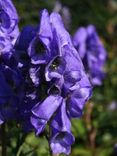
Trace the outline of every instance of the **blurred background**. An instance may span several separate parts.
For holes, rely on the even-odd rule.
[[[89,0],[91,1],[85,0],[62,0],[58,1],[52,0],[13,0],[18,12],[20,19],[19,25],[21,30],[24,25],[37,25],[39,22],[39,13],[43,8],[47,8],[50,12],[54,10],[59,12],[63,17],[65,24],[67,30],[73,35],[76,30],[81,26],[87,26],[88,24],[92,24],[96,26],[97,31],[108,53],[108,56],[105,68],[106,72],[106,76],[102,86],[98,87],[95,87],[93,91],[93,95],[90,101],[85,108],[83,117],[80,119],[76,119],[72,121],[72,130],[74,135],[76,139],[75,143],[72,147],[72,151],[71,156],[117,156],[117,0]],[[22,145],[20,150],[22,150],[22,156],[48,156],[48,147],[47,142],[43,135],[38,138],[35,137],[34,133],[32,133],[27,136],[23,136],[25,141]],[[10,146],[15,147],[16,142],[15,135],[17,136],[18,130],[12,135],[12,127],[10,135],[12,136],[11,143],[9,146],[9,154],[11,150]]]

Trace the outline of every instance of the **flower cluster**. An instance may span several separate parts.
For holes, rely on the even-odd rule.
[[[13,5],[10,0],[6,0],[4,1],[0,1],[1,13],[0,18],[2,22],[0,26],[0,53],[0,84],[0,124],[9,120],[16,120],[22,126],[24,130],[28,131],[34,128],[37,136],[41,133],[49,126],[49,141],[52,153],[57,154],[62,153],[69,154],[72,145],[74,141],[74,137],[71,131],[71,124],[70,120],[73,118],[79,118],[82,114],[83,108],[87,100],[90,98],[92,89],[86,74],[85,74],[83,66],[79,55],[73,45],[69,33],[65,29],[59,14],[54,12],[49,15],[47,10],[43,10],[41,14],[40,24],[36,27],[28,26],[24,27],[20,34],[17,25],[18,21],[18,17],[15,9]]]
[[[18,22],[18,18],[17,13],[11,1],[9,0],[5,1],[0,1],[0,44],[0,123],[2,123],[5,121],[7,121],[14,118],[16,113],[17,107],[16,103],[19,101],[18,94],[19,87],[21,83],[21,76],[19,71],[17,67],[17,62],[14,57],[13,54],[14,50],[13,48],[18,35],[19,35],[19,32],[17,24]]]
[[[19,67],[24,74],[26,86],[25,87],[25,98],[23,106],[25,105],[24,111],[21,111],[21,113],[29,115],[30,120],[31,118],[31,123],[35,129],[38,136],[43,131],[48,123],[51,129],[50,141],[50,145],[53,153],[63,153],[70,154],[70,145],[74,142],[74,138],[71,132],[71,126],[70,119],[73,117],[80,117],[82,114],[82,110],[84,105],[89,98],[91,94],[91,86],[86,75],[81,61],[77,52],[74,48],[72,44],[70,36],[64,27],[61,18],[58,13],[53,13],[49,16],[47,10],[43,10],[39,26],[35,28],[31,27],[25,27],[21,33],[16,45],[16,49],[19,60],[20,60]]]
[[[83,27],[79,28],[73,37],[73,41],[74,45],[78,51],[80,56],[82,60],[86,70],[93,85],[101,85],[102,83],[102,81],[105,75],[104,71],[104,67],[106,59],[107,56],[106,51],[96,31],[94,26],[92,25],[90,25],[86,27],[87,28]]]

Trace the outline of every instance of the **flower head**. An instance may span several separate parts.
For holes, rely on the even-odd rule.
[[[104,67],[106,59],[107,53],[106,55],[106,51],[101,41],[100,40],[98,35],[96,31],[94,26],[90,25],[89,26],[85,28],[83,27],[79,28],[77,32],[75,34],[73,38],[73,41],[74,45],[77,49],[79,53],[84,65],[86,70],[93,85],[101,85],[102,83],[102,79],[103,79],[105,74],[104,73]]]
[[[49,17],[47,10],[43,10],[41,17],[40,26],[37,30],[37,33],[32,38],[30,42],[27,46],[25,51],[29,58],[29,63],[31,60],[31,64],[28,66],[26,66],[27,74],[29,70],[31,80],[30,85],[35,88],[36,94],[39,94],[38,98],[35,98],[35,103],[32,107],[31,122],[35,129],[37,135],[44,131],[46,125],[50,123],[52,133],[50,141],[51,147],[53,153],[66,153],[66,154],[70,153],[70,148],[74,141],[74,138],[71,132],[71,128],[70,119],[73,117],[80,117],[82,114],[82,110],[84,105],[89,98],[91,94],[91,86],[87,77],[84,71],[84,67],[83,66],[80,58],[72,43],[71,38],[69,34],[65,29],[61,19],[60,15],[56,13],[52,13]],[[34,85],[38,82],[37,86]],[[38,74],[35,73],[38,71]]]
[[[18,62],[15,58],[13,52],[14,54],[14,45],[17,38],[19,34],[18,25],[17,27],[18,19],[17,13],[15,8],[10,0],[1,0],[0,3],[0,84],[1,82],[0,91],[0,124],[2,124],[5,120],[5,122],[12,119],[15,119],[17,115],[17,111],[20,97],[20,92],[22,81],[22,77],[20,72],[17,67],[18,63]]]
[[[79,118],[82,114],[83,107],[89,98],[91,94],[91,86],[87,77],[84,71],[84,67],[80,58],[72,43],[71,38],[69,34],[65,29],[61,18],[59,14],[53,12],[50,16],[45,8],[42,12],[39,26],[35,27],[29,26],[25,27],[20,34],[15,46],[15,57],[19,60],[18,65],[19,70],[22,74],[24,80],[23,87],[23,93],[22,97],[20,101],[20,106],[18,106],[19,116],[19,121],[22,123],[28,123],[28,129],[32,128],[30,124],[31,123],[35,130],[37,135],[44,131],[44,130],[48,124],[51,130],[50,143],[51,148],[53,153],[64,153],[69,154],[71,146],[74,142],[74,138],[71,132],[71,125],[70,121],[72,117]]]

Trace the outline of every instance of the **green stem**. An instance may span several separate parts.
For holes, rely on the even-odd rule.
[[[6,127],[5,122],[1,127],[1,136],[2,150],[2,154],[0,155],[5,156],[6,156],[7,151],[5,150],[7,150],[6,147],[6,129],[5,131]]]
[[[17,152],[16,156],[20,156],[21,152],[23,148],[23,143],[19,148]]]
[[[17,139],[17,143],[15,151],[16,155],[17,156],[19,156],[21,153],[24,143],[26,136],[26,134],[23,134],[20,138],[20,133]]]

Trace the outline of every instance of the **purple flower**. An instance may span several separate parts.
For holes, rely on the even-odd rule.
[[[50,145],[53,153],[64,153],[69,154],[70,152],[71,146],[74,142],[74,138],[71,132],[71,123],[70,121],[72,117],[78,118],[82,115],[82,111],[84,106],[86,102],[91,96],[91,86],[88,79],[86,75],[80,58],[72,43],[71,38],[69,34],[65,29],[61,19],[60,15],[56,13],[48,14],[47,10],[43,10],[41,16],[40,25],[37,27],[28,26],[24,28],[20,34],[18,39],[15,45],[15,50],[14,54],[17,61],[18,59],[18,68],[22,75],[24,82],[22,86],[22,95],[20,91],[20,103],[18,106],[18,119],[21,124],[23,124],[23,127],[30,131],[31,127],[31,123],[35,130],[37,135],[43,132],[48,124],[52,132],[49,139]],[[28,126],[24,126],[27,122]]]
[[[18,23],[18,16],[16,10],[14,6],[10,0],[1,0],[0,3],[0,56],[1,54],[3,58],[4,56],[4,55],[8,57],[12,55],[13,51],[13,47],[16,41],[19,34]]]
[[[32,110],[32,112],[35,117],[32,117],[31,120],[33,124],[33,125],[36,129],[37,130],[36,134],[38,135],[41,131],[42,132],[43,129],[52,116],[56,111],[60,105],[62,101],[62,97],[55,95],[50,95],[50,96],[46,98],[43,102],[36,105]],[[43,125],[41,127],[40,124]],[[37,119],[34,118],[37,117]],[[43,124],[41,124],[42,123],[43,120]]]
[[[74,137],[71,132],[71,125],[70,120],[67,114],[66,110],[67,108],[66,109],[66,104],[65,100],[63,100],[61,106],[57,111],[57,112],[53,120],[52,121],[51,125],[52,127],[52,136],[50,141],[50,145],[52,150],[54,154],[63,153],[69,154],[71,150],[71,145],[72,145],[74,141]]]
[[[102,43],[101,42],[97,33],[94,26],[90,25],[89,26],[85,28],[83,27],[79,28],[77,32],[75,34],[73,38],[73,41],[74,45],[78,51],[82,60],[86,70],[93,85],[101,85],[102,83],[102,81],[105,75],[104,72],[104,67],[106,59],[107,53],[106,55],[106,51]]]
[[[28,54],[31,59],[31,63],[35,66],[39,67],[40,73],[40,83],[39,85],[43,92],[44,93],[39,100],[39,101],[32,109],[32,113],[31,122],[34,127],[36,131],[36,134],[40,134],[44,129],[47,124],[51,123],[52,135],[50,141],[51,148],[53,153],[64,153],[69,154],[70,152],[71,145],[74,141],[74,138],[71,132],[71,128],[70,119],[73,117],[81,117],[83,108],[84,105],[91,95],[91,86],[87,77],[84,71],[84,68],[80,59],[79,55],[73,46],[70,35],[65,29],[60,16],[56,13],[53,13],[49,16],[48,12],[45,9],[42,13],[40,25],[37,35],[31,40],[28,50]],[[31,79],[36,81],[35,74],[31,74]],[[41,94],[41,89],[39,93]]]
[[[32,40],[30,44],[28,49],[28,53],[31,58],[32,64],[43,64],[47,63],[47,61],[52,58],[50,58],[52,54],[50,52],[50,41],[51,41],[53,36],[52,35],[52,34],[49,16],[47,12],[45,10],[44,13],[42,15],[39,29],[38,30],[37,34]],[[54,53],[54,50],[53,51]]]
[[[1,82],[0,91],[0,123],[1,125],[4,121],[6,122],[9,120],[14,120],[17,118],[17,114],[18,106],[20,102],[20,98],[22,82],[22,76],[18,68],[18,59],[17,61],[14,55],[14,45],[19,34],[18,25],[17,27],[18,21],[18,16],[15,8],[10,0],[1,0],[0,3],[0,84]]]

